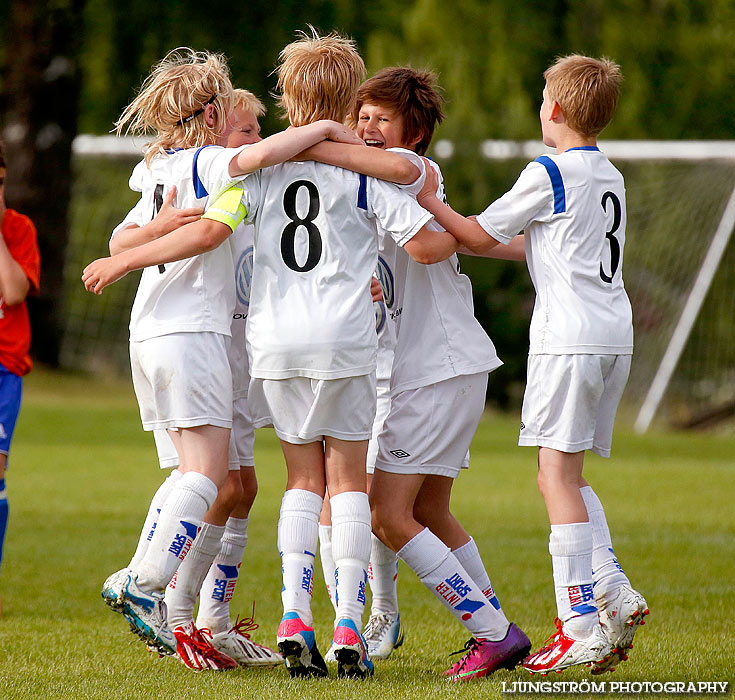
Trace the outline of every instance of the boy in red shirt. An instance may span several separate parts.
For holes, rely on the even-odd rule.
[[[8,517],[8,505],[5,487],[5,472],[10,444],[21,403],[22,377],[30,371],[32,364],[28,353],[30,345],[30,324],[25,298],[30,293],[37,293],[39,287],[40,267],[40,257],[36,239],[36,229],[29,218],[5,206],[4,190],[6,167],[3,147],[0,142],[0,564],[2,560],[3,547]]]

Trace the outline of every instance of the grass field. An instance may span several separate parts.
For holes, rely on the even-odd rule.
[[[141,430],[135,401],[129,384],[36,372],[29,375],[6,480],[11,511],[0,584],[3,611],[0,620],[0,698],[140,699],[321,698],[419,699],[509,697],[511,682],[531,680],[526,671],[502,671],[487,679],[458,687],[447,683],[439,673],[449,665],[446,654],[462,647],[467,634],[402,564],[398,594],[407,630],[406,643],[391,660],[377,664],[375,679],[364,682],[328,680],[291,681],[284,669],[194,674],[178,662],[154,658],[128,631],[123,619],[106,609],[98,593],[105,577],[129,561],[151,495],[162,479],[150,437]],[[652,612],[637,638],[631,660],[598,681],[722,681],[735,682],[735,634],[732,623],[735,604],[735,439],[730,436],[667,434],[635,435],[622,424],[617,431],[612,460],[589,457],[585,473],[605,504],[617,555],[635,586],[646,596]],[[535,451],[516,447],[517,416],[486,415],[472,446],[472,467],[455,485],[454,510],[478,543],[506,613],[524,629],[537,647],[553,630],[554,611],[545,511],[535,486]],[[278,447],[270,431],[260,431],[255,451],[260,490],[251,518],[248,547],[232,610],[247,615],[256,600],[257,641],[272,645],[280,613],[280,570],[276,544],[276,524],[285,475]],[[320,649],[327,651],[332,614],[318,565],[313,607]],[[555,677],[553,681],[589,681],[588,670],[577,668]]]

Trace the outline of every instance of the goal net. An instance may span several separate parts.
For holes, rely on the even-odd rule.
[[[679,426],[704,425],[735,413],[735,236],[730,236],[734,222],[728,219],[728,203],[732,198],[730,215],[735,218],[735,142],[601,142],[601,146],[626,179],[628,215],[624,269],[625,283],[634,309],[635,345],[631,375],[624,399],[624,410],[635,419],[637,428],[644,431],[652,421]],[[83,291],[79,274],[86,263],[107,253],[110,232],[138,198],[127,187],[127,179],[141,149],[129,139],[83,136],[75,141],[74,185],[71,212],[71,236],[66,269],[66,317],[61,359],[63,367],[93,371],[128,372],[127,325],[139,274],[131,274],[96,297]],[[511,184],[526,162],[549,150],[539,142],[489,141],[459,148],[446,141],[437,141],[432,152],[443,166],[464,157],[463,168],[472,171],[479,161],[492,162],[493,170],[507,168],[507,181]],[[472,210],[478,212],[488,203],[487,192],[479,189],[473,193]]]

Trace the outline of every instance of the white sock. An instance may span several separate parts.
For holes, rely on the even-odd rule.
[[[157,525],[144,557],[133,570],[138,574],[138,585],[144,592],[163,591],[170,581],[192,544],[205,514],[212,506],[217,496],[218,490],[214,482],[204,475],[196,472],[187,472],[177,482],[162,507],[159,516]]]
[[[313,587],[314,560],[318,542],[318,525],[323,499],[309,490],[292,489],[285,492],[281,506],[278,527],[278,546],[282,561],[283,583],[282,597],[284,612],[296,612],[307,627],[313,626],[313,618],[311,610],[311,602]]]
[[[334,558],[337,608],[337,619],[349,618],[354,622],[359,631],[362,627],[362,620],[366,599],[367,575],[371,546],[371,514],[368,496],[365,492],[344,492],[331,497],[330,501],[332,516],[332,553]]]
[[[507,620],[492,606],[482,593],[481,588],[471,578],[448,547],[426,527],[405,545],[398,553],[399,557],[417,574],[424,586],[434,594],[452,613],[474,637],[498,641],[506,636],[508,625]]]
[[[326,589],[333,607],[336,615],[337,609],[335,579],[335,566],[332,551],[332,526],[319,524],[319,553]]]
[[[219,552],[210,567],[200,591],[200,603],[197,618],[197,627],[210,629],[213,634],[228,631],[232,626],[230,611],[230,601],[234,592],[248,539],[247,530],[249,519],[241,519],[230,517],[226,522]]]
[[[371,550],[368,577],[372,593],[371,614],[387,613],[394,616],[398,615],[397,585],[398,565],[398,557],[392,550],[381,542],[373,533],[371,539]]]
[[[180,471],[174,469],[158,488],[151,501],[147,515],[141,532],[136,550],[127,568],[134,569],[143,558],[154,533],[156,526],[160,509],[173,488],[183,475]]]
[[[202,521],[202,525],[191,548],[179,567],[166,590],[165,598],[169,627],[173,629],[193,620],[193,615],[195,604],[204,580],[215,558],[220,550],[222,536],[225,530],[224,526],[218,526]]]
[[[553,577],[557,604],[558,617],[565,625],[566,629],[579,638],[584,638],[597,621],[597,609],[593,597],[592,574],[592,528],[589,522],[552,525],[549,541],[549,551],[552,556]]]
[[[590,485],[579,489],[588,513],[589,521],[592,527],[592,538],[593,542],[592,559],[594,593],[596,599],[603,597],[609,592],[614,591],[624,584],[631,585],[614,553],[610,534],[602,504]]]
[[[463,566],[470,576],[481,589],[483,593],[490,603],[505,619],[507,624],[510,624],[502,610],[501,606],[492,586],[491,582],[481,558],[478,547],[471,536],[470,540],[464,545],[454,550],[453,553],[461,565]]]

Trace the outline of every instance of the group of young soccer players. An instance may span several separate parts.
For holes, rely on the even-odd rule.
[[[311,601],[317,545],[336,616],[327,660],[337,661],[339,677],[365,677],[404,640],[396,590],[398,556],[471,635],[461,657],[445,674],[461,682],[520,664],[535,674],[587,663],[598,674],[624,660],[648,608],[615,559],[602,505],[581,474],[585,449],[609,457],[614,414],[628,374],[632,344],[631,314],[621,275],[625,228],[625,194],[622,178],[596,146],[596,137],[615,112],[620,72],[610,61],[570,55],[547,70],[541,117],[544,142],[558,152],[529,163],[513,189],[475,218],[464,218],[447,206],[439,167],[423,157],[444,114],[434,74],[407,68],[387,68],[364,82],[365,66],[350,39],[305,34],[282,51],[277,70],[280,101],[292,128],[261,141],[257,119],[264,109],[252,94],[233,89],[223,57],[189,51],[175,51],[158,64],[118,123],[118,129],[156,133],[129,183],[142,197],[110,239],[111,256],[89,264],[82,277],[88,290],[98,293],[131,270],[144,268],[131,317],[131,367],[144,428],[154,431],[162,467],[177,467],[153,496],[133,560],[104,583],[102,597],[150,647],[198,669],[285,663],[292,676],[327,676],[328,668],[316,645]],[[469,447],[483,410],[488,373],[502,364],[491,341],[473,315],[470,281],[459,272],[457,252],[527,261],[536,291],[520,444],[539,446],[539,487],[548,507],[558,632],[533,655],[529,637],[505,616],[474,540],[450,511],[451,488],[469,459]],[[284,614],[276,634],[279,654],[250,640],[247,620],[232,623],[229,606],[247,540],[247,516],[258,488],[253,468],[253,431],[272,425],[282,445],[288,476],[278,524]],[[373,596],[369,620],[362,627],[369,578]]]

